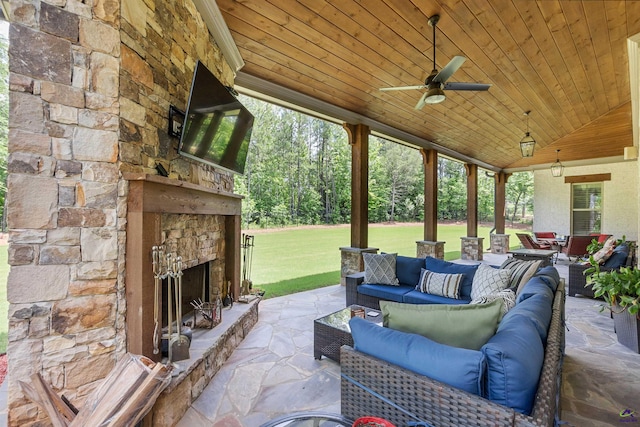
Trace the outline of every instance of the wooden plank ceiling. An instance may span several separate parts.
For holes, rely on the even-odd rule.
[[[623,147],[633,145],[627,38],[640,32],[640,1],[578,0],[333,0],[216,0],[246,64],[241,72],[353,112],[424,139],[425,148],[433,143],[499,169],[523,167],[554,162],[558,148],[563,161],[592,159],[623,155]],[[448,81],[489,83],[493,86],[486,92],[446,91],[446,101],[416,111],[414,107],[424,90],[382,92],[380,87],[421,85],[433,68],[432,28],[428,24],[428,17],[440,14],[436,37],[436,64],[439,71],[457,54],[468,59]],[[529,110],[529,130],[537,142],[534,157],[526,159],[521,158],[518,141],[524,136],[526,124],[524,112]]]

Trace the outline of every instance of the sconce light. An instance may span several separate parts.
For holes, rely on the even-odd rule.
[[[180,139],[182,132],[182,128],[184,124],[185,117],[185,113],[174,106],[170,105],[169,111],[168,128],[168,134],[173,137]]]
[[[528,121],[529,115],[531,111],[528,111],[524,113],[527,118],[526,123],[526,131],[525,135],[520,142],[520,146],[522,157],[532,157],[533,155],[536,142],[530,135]]]
[[[558,155],[558,154],[560,150],[558,148],[556,151],[556,160],[551,166],[551,170],[552,176],[557,177],[558,177],[562,176],[564,167],[559,160]]]

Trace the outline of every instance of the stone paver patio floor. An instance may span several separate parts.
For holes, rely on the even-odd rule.
[[[219,427],[254,427],[283,414],[301,411],[315,411],[340,412],[340,368],[337,363],[324,357],[319,361],[313,358],[313,319],[345,307],[345,288],[335,285],[320,289],[262,301],[259,307],[259,322],[253,329],[179,423],[178,427],[210,426]],[[640,424],[640,355],[617,343],[612,321],[607,313],[600,313],[597,301],[585,298],[567,297],[566,315],[567,321],[567,346],[564,368],[562,406],[563,410],[562,419],[575,427],[604,426],[619,426],[623,421],[619,414],[623,409],[636,410],[636,423]],[[557,265],[561,275],[567,279],[568,261],[561,259]],[[499,265],[504,257],[485,254],[485,262]]]

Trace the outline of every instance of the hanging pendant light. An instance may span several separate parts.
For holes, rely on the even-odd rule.
[[[529,128],[529,122],[528,124],[529,115],[531,111],[528,111],[523,114],[527,117],[526,123],[527,123],[525,136],[520,140],[520,146],[522,157],[532,157],[533,155],[536,142],[530,135]]]
[[[556,151],[556,161],[552,164],[550,169],[551,169],[552,176],[557,177],[558,177],[562,176],[564,167],[559,160],[558,155],[558,154],[560,150],[558,148]]]

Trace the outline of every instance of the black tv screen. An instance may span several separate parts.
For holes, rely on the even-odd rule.
[[[253,125],[254,117],[236,98],[199,60],[196,65],[178,151],[182,155],[214,166],[218,166],[235,173],[244,174],[246,161]]]

